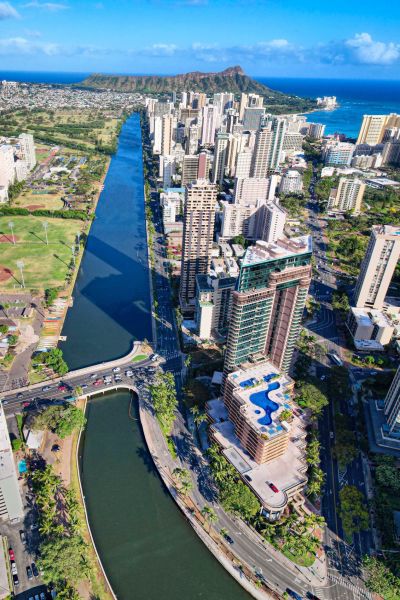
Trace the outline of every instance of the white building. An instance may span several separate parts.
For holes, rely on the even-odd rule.
[[[355,145],[347,142],[341,142],[337,140],[330,140],[323,144],[322,157],[326,165],[331,166],[349,166],[351,162],[355,148]]]
[[[198,335],[203,340],[209,340],[226,336],[229,324],[231,308],[231,292],[235,289],[236,277],[228,276],[225,272],[218,276],[214,274],[200,275],[196,276],[196,308],[195,317]]]
[[[260,209],[260,206],[251,205],[233,204],[223,201],[221,202],[222,208],[221,230],[218,239],[219,241],[230,240],[239,235],[243,235],[248,239],[256,239],[257,235],[257,214]]]
[[[163,220],[164,225],[174,223],[176,222],[176,216],[179,214],[183,214],[185,188],[172,188],[166,190],[160,194],[160,204],[162,208]]]
[[[293,193],[295,194],[302,193],[303,187],[302,177],[299,171],[295,170],[290,170],[282,175],[279,187],[279,192],[283,194],[289,194]]]
[[[202,108],[202,118],[201,141],[201,145],[213,145],[214,143],[215,134],[217,119],[217,108],[211,105],[207,105]]]
[[[171,187],[172,180],[175,173],[175,167],[176,161],[175,156],[171,155],[165,155],[160,156],[160,161],[162,161],[162,172],[163,184],[163,188]]]
[[[14,151],[13,147],[9,145],[4,144],[0,146],[0,186],[7,187],[14,182],[15,177],[14,156]]]
[[[150,120],[151,127],[150,128],[152,140],[153,150],[153,154],[161,154],[162,136],[162,124],[161,117],[156,117],[152,116]]]
[[[4,520],[17,521],[22,519],[24,515],[23,506],[19,488],[15,463],[8,431],[7,423],[2,404],[0,407],[0,518]]]
[[[251,205],[256,206],[257,204],[265,202],[269,193],[271,182],[270,178],[264,177],[266,178],[253,178],[235,179],[234,194],[235,204]]]
[[[257,214],[258,226],[258,238],[266,242],[274,242],[283,237],[286,218],[286,212],[279,204],[277,200],[271,201],[261,207],[260,214]]]
[[[339,181],[338,187],[332,190],[328,202],[328,210],[336,210],[340,212],[354,211],[355,215],[359,213],[361,209],[361,205],[365,190],[365,184],[362,180],[355,178],[351,178],[341,177]]]
[[[238,153],[236,158],[235,175],[236,179],[245,179],[250,177],[250,171],[252,159],[252,152],[248,147],[242,151]]]
[[[21,158],[26,162],[28,171],[31,171],[36,165],[36,152],[34,143],[34,139],[32,134],[23,133],[19,135],[19,148],[22,155]]]

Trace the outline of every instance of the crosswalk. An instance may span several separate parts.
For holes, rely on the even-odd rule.
[[[339,576],[329,573],[327,578],[340,585],[345,587],[351,591],[357,598],[368,600],[373,600],[373,596],[369,591],[365,589],[360,586],[354,585],[353,583],[341,576]],[[321,592],[323,589],[321,587]]]

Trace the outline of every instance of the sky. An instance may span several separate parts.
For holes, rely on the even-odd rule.
[[[217,71],[238,64],[251,76],[313,77],[375,79],[400,79],[400,3],[393,0],[337,0],[330,2],[322,0],[54,0],[50,2],[38,0],[12,0],[0,3],[0,70],[97,72],[129,74],[176,74],[194,70]]]

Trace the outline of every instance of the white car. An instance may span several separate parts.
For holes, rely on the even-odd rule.
[[[17,575],[17,567],[15,562],[12,562],[11,565],[11,571],[13,575]]]
[[[119,371],[121,370],[120,367],[116,367],[111,370],[115,373],[121,372]]]

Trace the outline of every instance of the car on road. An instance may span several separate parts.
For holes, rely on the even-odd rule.
[[[87,384],[83,384],[82,383],[81,388],[84,389],[88,388],[88,385]]]
[[[33,562],[31,565],[32,572],[34,576],[34,577],[38,577],[39,575],[39,573],[35,563]]]
[[[19,399],[23,397],[23,392],[22,394],[21,392],[17,394],[17,398]]]
[[[10,547],[8,551],[9,555],[10,562],[11,561],[15,561],[15,555],[13,549]]]
[[[120,370],[120,367],[116,367],[112,369],[113,373],[116,373],[120,372],[121,368]]]
[[[101,379],[97,379],[97,380],[93,382],[93,386],[98,386],[102,384],[103,383]]]
[[[92,379],[96,379],[97,375],[98,374],[93,374],[89,377]]]
[[[134,373],[133,372],[132,370],[127,370],[126,369],[125,374],[128,377],[132,377]]]
[[[153,356],[152,354],[150,358],[152,362],[156,361],[159,357],[159,355],[157,354],[153,354]]]
[[[279,493],[279,489],[271,482],[270,481],[269,486],[274,493]]]
[[[122,381],[122,377],[120,375],[116,375],[114,378],[115,382],[120,382]]]
[[[26,572],[28,580],[29,580],[33,579],[33,575],[31,567],[28,565],[26,568]]]
[[[323,374],[320,378],[321,381],[324,381],[326,378],[325,374],[324,376]]]
[[[63,392],[66,391],[67,391],[67,386],[65,384],[61,383],[58,386],[58,390]]]
[[[310,600],[320,600],[319,597],[314,594],[310,592],[307,592],[306,597]]]
[[[52,389],[51,386],[44,386],[42,389],[43,393],[44,392],[48,391]]]

